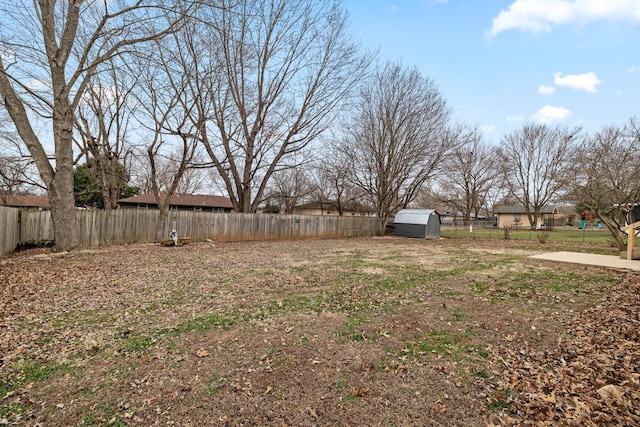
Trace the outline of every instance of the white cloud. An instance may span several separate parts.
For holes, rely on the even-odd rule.
[[[586,23],[599,20],[607,20],[614,21],[625,20],[640,21],[640,2],[636,0],[515,0],[506,10],[502,10],[492,21],[492,28],[487,32],[488,37],[493,37],[503,31],[517,29],[534,33],[551,32],[553,26],[571,23]]]
[[[535,114],[531,115],[531,119],[536,121],[540,123],[544,123],[546,124],[565,119],[567,117],[571,115],[571,111],[563,107],[558,107],[547,105],[536,112]]]
[[[592,93],[596,93],[597,91],[596,86],[602,83],[602,82],[593,71],[581,74],[562,76],[562,73],[554,73],[554,83],[558,86],[565,86],[573,89],[586,91]]]
[[[516,116],[510,116],[505,119],[509,122],[520,122],[524,120],[524,115],[518,115]]]
[[[627,71],[627,73],[631,73],[640,72],[640,67],[635,65],[632,65]]]
[[[495,130],[495,125],[483,125],[480,130],[484,133],[486,134],[490,134],[494,132]]]
[[[547,86],[543,85],[540,85],[538,89],[538,92],[543,95],[551,95],[555,93],[556,88],[554,87]]]
[[[51,82],[49,81],[44,80],[32,79],[27,83],[27,87],[32,90],[34,91],[38,91],[49,88],[51,86]]]

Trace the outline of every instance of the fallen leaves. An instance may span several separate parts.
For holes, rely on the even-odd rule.
[[[306,409],[310,416],[316,419],[318,418],[318,414],[317,413],[313,408],[309,407],[306,408]]]
[[[497,246],[487,253],[484,242],[408,242],[384,238],[374,240],[304,241],[216,244],[215,254],[208,244],[195,244],[175,252],[148,246],[115,247],[63,259],[23,257],[0,267],[0,379],[10,388],[0,388],[0,422],[19,423],[20,413],[30,414],[21,423],[52,425],[81,424],[81,417],[101,423],[148,425],[159,423],[241,425],[372,425],[379,423],[403,425],[480,425],[487,422],[480,409],[499,402],[487,421],[499,425],[551,425],[559,419],[583,425],[607,424],[640,425],[635,418],[639,383],[637,343],[639,332],[638,304],[631,298],[613,299],[591,314],[565,324],[572,332],[555,348],[551,339],[538,346],[540,334],[556,335],[538,312],[539,294],[532,293],[522,313],[513,307],[524,295],[488,303],[490,294],[480,288],[485,274],[488,280],[504,273],[504,264],[463,272],[469,263],[457,254],[482,252],[490,262],[508,253],[513,260],[514,247]],[[403,346],[434,328],[463,330],[469,347],[454,361],[450,352],[400,353]],[[40,362],[54,360],[70,366],[45,379],[32,378],[34,389],[26,392],[26,374],[41,374]],[[582,293],[551,301],[568,319],[577,315],[585,299]],[[345,319],[356,322],[359,340],[343,339],[342,332]],[[456,274],[430,277],[425,271],[454,266]],[[399,269],[407,273],[406,289],[394,289]],[[528,250],[519,247],[510,268],[518,268]],[[589,304],[604,293],[588,282]],[[453,322],[450,311],[460,305],[466,317]],[[496,380],[495,394],[485,387]],[[442,303],[441,290],[447,288],[446,304]],[[475,290],[465,281],[474,276]],[[373,270],[362,265],[381,265]]]
[[[615,406],[623,406],[626,404],[623,398],[625,392],[623,388],[612,384],[609,384],[604,386],[597,390],[597,392],[600,397],[605,403],[608,406],[614,407]]]
[[[209,351],[208,351],[205,349],[201,348],[196,351],[196,356],[200,358],[206,357],[209,356]]]
[[[359,387],[358,387],[354,390],[353,395],[358,397],[362,397],[369,393],[370,392],[370,388],[369,387],[361,386]]]
[[[552,351],[539,351],[528,349],[517,351],[506,350],[508,354],[507,361],[503,359],[501,377],[495,386],[502,389],[511,390],[518,397],[511,400],[498,419],[515,418],[515,423],[535,422],[545,426],[562,420],[559,424],[593,426],[605,424],[626,425],[640,425],[640,367],[637,362],[640,358],[640,344],[637,319],[640,306],[640,285],[634,275],[629,274],[624,285],[607,299],[606,303],[585,311],[577,316],[569,326],[570,335],[559,341],[556,349]],[[496,391],[492,402],[503,401]],[[496,425],[496,417],[490,417],[490,422]]]
[[[442,404],[438,404],[435,408],[434,411],[438,414],[443,414],[447,410],[446,406]]]

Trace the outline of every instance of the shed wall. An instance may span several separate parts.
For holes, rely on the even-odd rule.
[[[395,235],[400,236],[416,238],[427,238],[427,225],[417,224],[409,224],[395,223]]]
[[[403,210],[396,216],[395,229],[395,235],[400,236],[418,238],[431,238],[436,239],[440,237],[440,217],[438,213],[434,211],[428,211],[431,213],[427,213],[424,211],[419,211]]]

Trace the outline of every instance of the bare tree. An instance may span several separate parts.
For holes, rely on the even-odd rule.
[[[494,162],[495,153],[493,148],[483,141],[482,135],[478,129],[465,126],[460,134],[459,146],[448,159],[442,169],[440,175],[437,179],[440,186],[440,196],[443,202],[462,214],[462,220],[469,221],[472,217],[477,219],[483,208],[488,214],[488,204],[487,195],[494,185],[499,175],[499,171]]]
[[[326,150],[325,159],[316,165],[315,175],[316,177],[315,190],[313,194],[314,201],[328,203],[333,208],[337,209],[338,214],[342,216],[348,207],[359,209],[358,208],[366,208],[366,196],[363,190],[353,183],[353,166],[345,153],[340,150],[338,146]]]
[[[19,155],[15,155],[4,150],[12,146],[7,147],[6,141],[0,141],[0,149],[3,153],[0,157],[0,205],[6,205],[7,201],[7,196],[28,193],[32,193],[36,190],[41,190],[42,186],[34,176],[33,164],[28,156]]]
[[[123,189],[129,179],[128,173],[130,166],[133,148],[128,140],[134,121],[132,117],[136,110],[136,104],[133,99],[132,93],[137,83],[137,77],[125,72],[125,67],[116,62],[117,58],[112,58],[100,65],[99,71],[92,77],[83,100],[78,107],[76,128],[80,137],[78,145],[81,154],[85,157],[87,165],[91,164],[99,180],[104,209],[115,209]]]
[[[575,148],[581,136],[581,128],[553,127],[543,124],[526,124],[520,129],[512,132],[503,137],[498,152],[500,163],[503,168],[504,177],[509,189],[510,193],[524,208],[532,228],[536,227],[540,218],[543,207],[556,200],[567,187],[568,171],[569,164],[574,158],[576,153]]]
[[[190,117],[194,104],[189,87],[195,74],[191,72],[184,72],[181,54],[178,41],[184,36],[186,29],[155,44],[155,47],[146,58],[139,55],[137,61],[132,58],[131,65],[134,71],[138,67],[137,73],[142,76],[140,80],[140,89],[136,93],[140,107],[140,124],[152,124],[148,127],[153,139],[146,144],[145,151],[149,169],[149,183],[159,208],[159,212],[156,227],[156,238],[161,239],[168,214],[170,201],[193,166],[198,153],[199,125],[191,122]]]
[[[198,82],[192,86],[192,98],[197,101],[197,109],[193,110],[193,123],[199,126],[201,140],[214,166],[218,171],[236,211],[253,213],[264,200],[269,181],[278,170],[294,166],[291,158],[310,144],[330,126],[344,100],[364,74],[369,60],[361,55],[349,32],[346,12],[333,0],[221,0],[218,8],[214,8],[206,18],[211,24],[193,32],[190,40],[191,56],[197,64]],[[203,92],[207,97],[198,97]]]
[[[173,182],[181,160],[178,152],[165,152],[155,157],[154,161],[155,167],[152,175],[148,155],[146,151],[142,153],[136,151],[131,164],[131,180],[130,184],[138,188],[141,193],[153,193],[152,181],[156,181],[158,187],[161,192],[165,192],[171,188]],[[193,166],[202,163],[198,161],[199,153],[196,153],[186,169],[181,174],[181,178],[175,189],[175,193],[186,194],[194,194],[204,192],[210,187],[209,183],[210,179],[207,173],[209,169],[203,169]]]
[[[575,158],[570,196],[577,201],[579,207],[588,209],[606,226],[621,251],[626,249],[625,234],[620,228],[625,225],[628,210],[640,201],[640,153],[637,148],[640,143],[640,121],[636,118],[631,118],[624,126],[608,125],[595,132],[580,149],[580,155]]]
[[[456,133],[447,129],[450,111],[444,98],[433,82],[421,75],[416,68],[407,69],[396,63],[387,63],[377,71],[375,75],[362,91],[359,99],[353,109],[354,113],[346,127],[349,136],[342,145],[343,152],[347,154],[353,168],[353,180],[364,191],[376,210],[379,221],[379,233],[383,234],[388,218],[399,209],[406,207],[414,200],[425,183],[442,165],[443,160],[450,155],[458,139]]]
[[[187,12],[180,1],[174,3],[166,1],[158,2],[91,1],[1,0],[0,8],[0,93],[18,132],[32,156],[41,178],[47,188],[51,209],[55,243],[54,250],[69,250],[78,246],[73,186],[73,134],[77,110],[91,79],[102,63],[133,47],[175,31]],[[48,144],[43,135],[38,135],[36,124],[38,118],[49,124],[54,152],[48,152]]]
[[[272,188],[266,200],[275,200],[277,205],[281,207],[283,213],[288,214],[293,214],[297,206],[310,195],[313,193],[314,188],[308,176],[303,167],[293,167],[288,169],[280,170],[273,175]]]
[[[39,184],[32,178],[32,162],[30,158],[21,148],[18,135],[13,127],[7,112],[0,100],[0,205],[5,205],[7,202],[7,196],[21,193],[26,191]]]

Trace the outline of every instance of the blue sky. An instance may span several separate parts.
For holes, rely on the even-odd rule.
[[[345,0],[344,4],[350,15],[353,31],[366,48],[380,48],[379,57],[383,60],[400,60],[404,66],[416,66],[423,75],[433,80],[451,105],[456,119],[481,126],[488,142],[498,143],[503,135],[528,123],[579,125],[590,131],[612,123],[622,124],[632,116],[640,116],[640,0]]]

